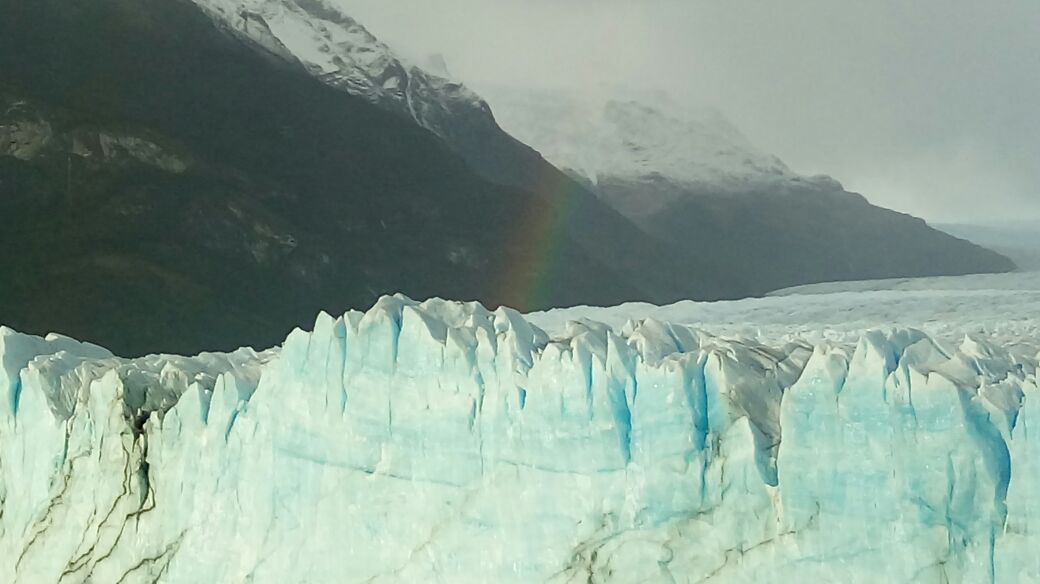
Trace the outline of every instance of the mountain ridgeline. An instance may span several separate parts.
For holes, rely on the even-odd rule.
[[[252,42],[187,0],[0,0],[0,210],[5,220],[0,261],[0,323],[29,332],[56,331],[103,344],[126,356],[158,351],[190,352],[276,344],[291,327],[313,322],[313,313],[368,306],[384,292],[467,299],[528,310],[562,305],[741,297],[788,284],[726,237],[688,240],[652,235],[497,127],[484,102],[422,110],[437,113],[435,125],[318,75],[284,53]],[[885,270],[860,270],[853,262],[856,248],[835,258],[829,245],[792,247],[809,269],[797,284],[826,279],[1006,270],[1011,265],[999,256],[953,238],[935,239],[923,222],[863,222],[847,217],[891,256]],[[788,240],[772,234],[790,231],[764,220],[740,226],[781,254]],[[682,223],[672,228],[707,234],[719,228],[713,224]],[[826,219],[805,208],[809,224]],[[448,86],[424,84],[426,93]]]
[[[0,323],[35,332],[54,330],[113,346],[117,352],[194,351],[276,343],[294,326],[312,321],[315,311],[367,306],[383,292],[471,299],[533,308],[584,302],[609,303],[640,297],[664,301],[686,292],[665,246],[647,241],[636,228],[554,170],[544,175],[544,192],[532,193],[483,180],[437,137],[408,120],[328,86],[221,30],[191,3],[177,0],[48,0],[29,2],[4,0],[0,28],[0,92],[3,96],[0,202],[7,225],[2,235]],[[601,216],[603,241],[580,241],[567,222]],[[621,261],[606,263],[613,252]]]
[[[802,283],[997,272],[1015,269],[1012,261],[988,250],[932,228],[918,218],[870,204],[864,196],[846,190],[838,181],[826,176],[801,176],[776,157],[760,151],[718,110],[690,108],[657,94],[626,96],[602,101],[574,100],[563,94],[496,90],[490,97],[503,127],[534,147],[603,200],[640,226],[648,236],[697,254],[709,249],[716,270],[733,272],[741,278],[741,295],[758,295]]]

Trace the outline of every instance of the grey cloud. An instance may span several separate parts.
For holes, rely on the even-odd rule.
[[[829,173],[877,203],[939,221],[1040,217],[1040,16],[1040,3],[1035,0],[915,0],[707,0],[334,0],[405,55],[443,54],[453,74],[479,91],[482,85],[514,85],[599,93],[618,87],[666,90],[676,98],[721,109],[761,148],[775,153],[800,173]]]

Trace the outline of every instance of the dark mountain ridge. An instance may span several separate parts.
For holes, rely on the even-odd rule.
[[[932,228],[921,219],[870,204],[864,196],[847,191],[838,181],[826,176],[803,176],[791,170],[777,157],[758,149],[723,113],[712,108],[691,108],[664,95],[640,94],[600,99],[576,99],[565,91],[535,92],[503,88],[492,90],[492,101],[505,128],[532,144],[592,192],[645,230],[648,236],[696,254],[708,251],[716,270],[734,272],[742,276],[742,295],[758,295],[797,283],[882,278],[932,276],[1007,271],[1015,267],[1007,258]]]
[[[493,307],[505,304],[524,310],[579,304],[731,298],[764,292],[761,275],[770,265],[752,263],[733,238],[710,223],[679,226],[689,237],[673,238],[647,234],[525,146],[498,129],[489,114],[452,114],[459,124],[436,135],[407,118],[347,94],[223,28],[187,0],[0,0],[0,211],[5,218],[0,261],[0,322],[28,332],[56,331],[103,344],[124,355],[161,351],[185,353],[277,344],[291,327],[311,322],[316,311],[366,307],[382,293],[474,299]],[[830,257],[808,250],[805,265],[820,265]],[[981,268],[999,269],[999,256],[991,254]],[[963,252],[988,254],[973,246]]]
[[[311,321],[317,309],[336,311],[369,305],[382,292],[476,299],[493,306],[506,302],[523,309],[584,302],[605,304],[644,297],[664,302],[693,289],[667,268],[678,261],[665,246],[646,241],[636,228],[560,175],[545,176],[546,191],[532,194],[482,180],[436,136],[406,120],[329,87],[223,33],[190,3],[177,0],[4,1],[0,23],[0,91],[5,97],[3,131],[13,135],[0,159],[0,199],[8,227],[2,232],[0,322],[31,332],[55,330],[105,344],[120,352],[193,351],[275,343],[293,326]],[[544,243],[514,233],[523,225],[557,225],[551,258],[542,258]],[[585,229],[599,237],[580,240],[568,222],[598,215],[602,221]],[[171,167],[148,161],[150,150],[179,161]],[[614,248],[618,257],[609,266],[602,258]]]
[[[718,193],[662,179],[639,181],[603,177],[592,189],[621,211],[633,195],[667,200],[659,209],[647,214],[631,213],[630,218],[650,235],[667,243],[697,249],[723,248],[719,253],[726,263],[741,266],[742,273],[757,275],[746,279],[748,295],[758,295],[808,282],[820,282],[959,275],[1014,271],[1015,263],[997,253],[929,226],[923,219],[873,205],[860,194],[846,191],[833,181],[798,181],[762,190]]]

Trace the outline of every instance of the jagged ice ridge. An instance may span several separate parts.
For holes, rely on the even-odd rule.
[[[1040,582],[1037,526],[1040,519],[1040,410],[1036,350],[1012,352],[976,336],[952,344],[915,330],[868,331],[840,342],[792,340],[782,343],[716,336],[697,328],[646,319],[615,328],[587,320],[571,322],[551,337],[514,311],[443,301],[384,297],[369,312],[319,316],[312,332],[295,330],[278,350],[121,360],[104,349],[55,335],[42,339],[0,329],[0,582],[576,582]]]

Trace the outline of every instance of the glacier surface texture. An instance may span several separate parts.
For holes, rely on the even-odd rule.
[[[834,339],[733,337],[649,319],[612,327],[585,319],[560,325],[551,336],[516,312],[469,304],[387,297],[366,313],[319,317],[312,332],[294,331],[279,350],[119,359],[103,349],[53,335],[44,340],[1,329],[0,341],[0,583],[391,583],[965,582],[1040,582],[1040,395],[1036,384],[1037,345],[972,335],[946,339],[913,329],[868,330]]]

